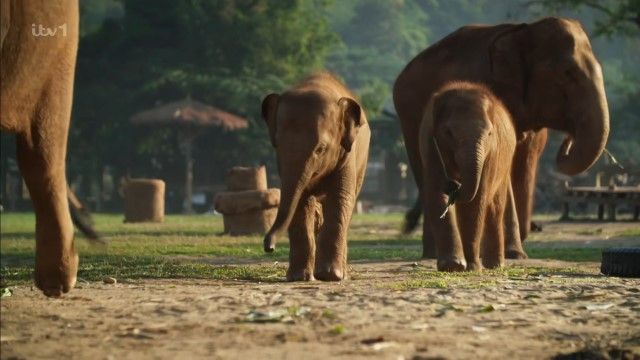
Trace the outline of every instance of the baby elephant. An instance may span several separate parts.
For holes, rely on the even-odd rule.
[[[271,142],[276,151],[281,184],[281,199],[276,220],[264,239],[264,250],[271,253],[275,248],[275,236],[284,229],[288,229],[290,244],[289,268],[286,275],[288,281],[315,280],[339,281],[347,277],[347,245],[346,238],[355,201],[363,183],[368,156],[370,132],[365,114],[348,89],[329,73],[319,73],[311,76],[283,94],[270,94],[262,102],[262,115],[267,124]]]
[[[510,183],[510,169],[516,143],[516,135],[510,114],[489,89],[479,84],[464,82],[453,82],[446,85],[433,95],[425,110],[420,130],[420,152],[424,168],[423,202],[431,211],[426,212],[425,221],[431,221],[432,238],[436,240],[437,265],[439,271],[481,270],[483,266],[493,268],[504,265],[504,217],[506,205],[513,195]],[[482,251],[482,265],[479,259]]]

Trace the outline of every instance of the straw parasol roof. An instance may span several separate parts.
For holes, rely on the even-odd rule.
[[[172,126],[177,128],[180,146],[185,156],[185,193],[183,206],[186,213],[193,212],[192,206],[193,170],[193,142],[195,137],[199,135],[198,127],[219,126],[227,130],[236,130],[248,128],[248,120],[189,98],[186,99],[164,104],[148,110],[137,113],[130,118],[131,123],[135,125]]]
[[[220,126],[227,130],[236,130],[248,127],[248,121],[238,116],[224,111],[212,106],[190,99],[185,99],[161,105],[151,109],[140,112],[132,116],[130,120],[133,125],[180,125],[211,126]]]

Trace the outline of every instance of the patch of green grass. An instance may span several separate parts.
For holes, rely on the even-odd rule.
[[[287,261],[289,248],[286,236],[278,239],[276,252],[267,255],[262,251],[262,235],[234,237],[222,235],[223,225],[221,216],[203,215],[182,216],[178,215],[166,215],[164,223],[124,224],[122,215],[112,214],[94,214],[95,226],[108,244],[104,246],[91,245],[77,235],[76,245],[81,257],[79,277],[86,280],[100,280],[105,276],[111,276],[121,279],[158,278],[185,278],[238,279],[254,281],[269,281],[275,273],[284,280],[284,269],[258,266],[224,267],[211,264],[226,264],[260,262]],[[415,261],[420,258],[422,250],[419,232],[408,236],[400,235],[403,214],[380,215],[376,214],[354,215],[349,234],[349,260],[400,261]],[[6,283],[23,283],[29,281],[33,270],[35,238],[35,216],[31,213],[1,213],[0,218],[0,274]],[[525,243],[528,254],[532,258],[578,261],[600,261],[601,248],[556,248],[544,247],[539,243],[532,245]],[[453,275],[448,278],[431,278],[426,275],[416,278],[410,278],[408,283],[401,286],[407,288],[430,287],[442,287],[460,280],[462,275]],[[634,230],[626,232],[632,237]]]
[[[226,280],[243,280],[257,282],[275,282],[284,280],[286,268],[282,266],[272,265],[244,265],[240,266],[214,265],[201,262],[187,262],[156,257],[135,256],[131,257],[113,256],[92,256],[82,257],[78,273],[80,279],[90,281],[101,281],[105,276],[114,277],[120,281],[125,281],[133,279],[176,279],[180,278]],[[23,284],[31,281],[33,266],[33,261],[24,261],[17,265],[9,266],[2,266],[0,273],[3,280],[9,285]]]
[[[494,286],[507,279],[516,280],[525,280],[529,278],[544,276],[560,275],[567,276],[581,276],[586,275],[580,269],[568,267],[562,268],[526,267],[520,266],[510,266],[499,269],[485,270],[481,272],[442,272],[421,268],[417,268],[409,273],[409,279],[391,284],[390,289],[398,291],[402,291],[425,288],[440,289],[454,288],[477,289],[490,287]]]
[[[603,248],[597,247],[566,247],[558,248],[554,247],[530,246],[525,242],[525,250],[529,257],[533,259],[551,259],[567,261],[582,262],[597,262],[601,261],[601,255]]]
[[[638,226],[638,227],[625,230],[618,233],[617,236],[626,237],[640,237],[640,226]]]

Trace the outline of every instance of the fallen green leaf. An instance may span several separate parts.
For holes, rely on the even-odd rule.
[[[495,307],[492,305],[491,304],[484,306],[480,311],[480,312],[485,313],[491,312],[495,311]]]
[[[13,291],[9,288],[2,288],[0,291],[0,298],[9,297],[13,295]]]
[[[346,329],[344,325],[343,324],[339,324],[330,330],[330,332],[331,334],[338,335],[342,334],[346,332]]]

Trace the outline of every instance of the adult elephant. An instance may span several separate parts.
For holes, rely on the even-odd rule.
[[[505,24],[493,26],[475,25],[461,28],[417,55],[399,75],[394,86],[394,102],[400,120],[409,159],[418,187],[422,186],[422,169],[418,148],[418,135],[422,113],[433,93],[445,83],[454,80],[477,82],[488,86],[503,102],[514,119],[518,140],[513,168],[512,183],[518,204],[512,204],[520,214],[520,221],[511,221],[506,239],[506,248],[512,250],[511,257],[521,257],[520,231],[525,238],[529,222],[538,157],[546,141],[546,128],[559,130],[567,134],[557,154],[556,162],[559,170],[568,175],[575,175],[588,169],[602,153],[609,133],[609,116],[601,68],[592,50],[588,37],[579,23],[575,20],[559,18],[545,18],[529,24]],[[423,221],[423,257],[435,257],[435,245],[431,238],[428,222]]]
[[[52,1],[48,0],[0,0],[1,19],[0,54],[0,122],[2,130],[16,133],[18,163],[30,193],[36,215],[36,241],[35,284],[48,296],[58,296],[72,288],[76,281],[78,258],[74,247],[72,222],[69,210],[67,183],[65,175],[65,160],[72,99],[73,85],[78,39],[78,2],[71,0]]]

